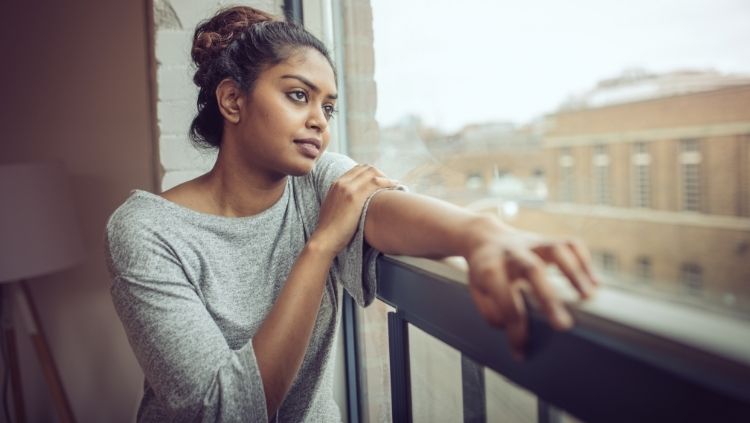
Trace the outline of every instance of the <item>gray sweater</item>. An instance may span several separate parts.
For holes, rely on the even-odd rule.
[[[311,173],[300,177],[289,177],[282,197],[267,210],[252,216],[236,218],[204,214],[184,207],[148,192],[136,190],[111,216],[106,229],[107,262],[113,281],[111,291],[113,302],[137,359],[145,375],[143,397],[138,412],[138,422],[197,421],[258,422],[267,421],[263,387],[251,340],[273,305],[296,259],[317,224],[320,206],[331,184],[356,163],[341,154],[324,153]],[[280,421],[340,421],[340,413],[333,398],[333,361],[335,354],[335,337],[340,316],[338,299],[342,285],[362,307],[373,301],[376,290],[375,260],[378,253],[364,242],[364,223],[368,200],[361,215],[359,227],[351,242],[336,258],[329,272],[321,305],[301,367],[276,417]]]

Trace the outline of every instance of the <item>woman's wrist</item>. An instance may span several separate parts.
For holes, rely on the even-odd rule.
[[[478,214],[466,226],[466,234],[465,241],[462,247],[461,256],[466,258],[478,248],[495,238],[515,229],[503,222],[496,216],[485,214]]]
[[[323,237],[314,233],[310,238],[305,246],[305,250],[310,253],[322,259],[326,260],[331,261],[335,258],[338,253],[337,249],[332,245],[328,242],[326,242],[325,237]]]

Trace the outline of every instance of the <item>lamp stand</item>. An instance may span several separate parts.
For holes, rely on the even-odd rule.
[[[9,351],[8,358],[12,381],[15,413],[17,422],[21,423],[25,422],[21,381],[13,321],[12,307],[17,307],[25,327],[25,331],[31,339],[35,349],[58,416],[61,423],[74,423],[75,419],[47,341],[39,316],[28,287],[24,280],[3,285],[3,289],[5,333]]]

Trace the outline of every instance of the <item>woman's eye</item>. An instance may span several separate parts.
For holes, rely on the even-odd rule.
[[[336,108],[332,105],[328,104],[330,105],[324,105],[323,107],[324,113],[328,119],[332,118],[335,113],[337,112]]]
[[[307,94],[303,91],[298,91],[293,91],[287,94],[293,100],[299,102],[306,102],[307,100]]]

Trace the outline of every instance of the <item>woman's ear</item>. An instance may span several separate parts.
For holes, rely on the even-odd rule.
[[[240,119],[240,107],[243,101],[241,89],[233,79],[226,78],[219,83],[216,89],[216,96],[219,110],[224,119],[232,123],[239,123]]]

